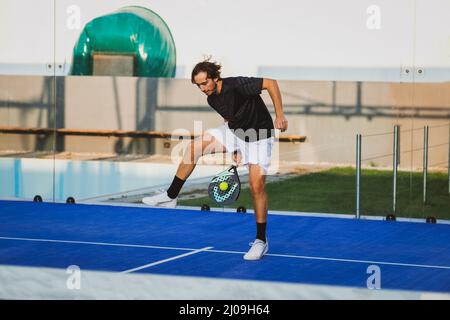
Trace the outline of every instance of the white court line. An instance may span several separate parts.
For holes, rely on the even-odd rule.
[[[0,237],[0,240],[7,240],[30,241],[42,242],[61,243],[76,244],[95,245],[104,246],[127,247],[140,248],[157,249],[178,250],[191,251],[197,249],[191,248],[171,247],[142,245],[126,244],[115,243],[95,242],[80,241],[60,240],[44,239],[28,238],[6,237]]]
[[[170,247],[154,246],[126,244],[119,244],[100,242],[73,241],[67,240],[36,239],[30,238],[2,237],[0,237],[0,240],[14,240],[25,241],[48,242],[58,243],[81,244],[92,245],[109,246],[128,247],[143,248],[156,249],[179,250],[191,251],[204,250],[204,249]],[[414,267],[427,268],[446,269],[450,270],[450,266],[428,265],[415,264],[397,263],[393,262],[373,261],[359,260],[335,258],[293,255],[277,254],[266,254],[266,256],[281,257],[303,259],[332,261],[371,264],[391,265],[395,266]],[[215,250],[205,249],[207,252],[237,254],[245,254],[246,252],[219,250]]]
[[[267,255],[279,257],[296,258],[302,259],[321,260],[333,261],[342,262],[350,262],[355,263],[372,264],[389,265],[398,266],[411,267],[428,268],[445,269],[450,270],[450,266],[425,265],[415,264],[400,263],[388,262],[373,261],[367,260],[355,260],[351,259],[331,258],[322,257],[302,256],[289,255],[277,254],[269,254]]]
[[[213,248],[214,247],[204,247],[206,248],[199,249],[191,252],[176,256],[166,259],[158,261],[145,265],[135,268],[131,269],[121,272],[122,273],[127,274],[125,273],[130,273],[157,265],[167,262],[182,258],[188,256],[201,252],[203,252]]]
[[[392,262],[387,262],[359,260],[350,259],[334,258],[321,257],[307,256],[292,255],[278,254],[272,254],[268,253],[264,256],[283,257],[300,259],[319,260],[345,262],[358,263],[369,264],[392,265],[397,266],[414,267],[429,268],[446,269],[450,270],[450,266],[423,265],[417,264],[396,263]],[[222,250],[209,250],[209,252],[220,253],[241,254],[245,254],[245,252],[230,251]]]

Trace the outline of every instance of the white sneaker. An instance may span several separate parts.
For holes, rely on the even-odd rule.
[[[164,207],[171,208],[175,208],[177,204],[177,198],[173,199],[172,199],[168,196],[166,191],[165,191],[161,193],[153,196],[148,197],[144,197],[142,200],[143,203],[149,205],[149,206]]]
[[[251,247],[249,251],[244,255],[244,259],[247,260],[258,260],[262,258],[264,254],[268,252],[269,245],[268,247],[268,241],[266,238],[266,243],[259,239],[257,239],[252,243],[250,243]]]

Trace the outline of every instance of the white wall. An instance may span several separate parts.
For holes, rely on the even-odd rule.
[[[412,81],[450,81],[450,0],[318,0],[314,1],[300,0],[230,0],[226,1],[210,0],[108,0],[0,0],[0,74],[53,74],[53,69],[47,67],[48,62],[56,60],[56,74],[68,74],[73,47],[85,24],[94,18],[111,12],[126,5],[141,5],[153,10],[165,20],[172,32],[177,48],[177,78],[189,78],[192,67],[201,59],[203,54],[211,54],[222,63],[224,76],[241,74],[273,77],[281,79]],[[74,5],[80,8],[80,29],[72,29],[67,26],[74,13],[67,10]],[[421,67],[426,71],[420,75],[416,73],[401,73],[407,67]],[[375,13],[368,13],[368,8],[374,5],[379,9],[379,16]],[[379,26],[379,29],[370,29],[368,25]]]

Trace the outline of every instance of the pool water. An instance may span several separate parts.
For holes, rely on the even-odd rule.
[[[31,199],[36,195],[41,195],[44,200],[64,201],[70,196],[78,200],[130,191],[136,189],[149,188],[170,183],[177,169],[177,165],[170,164],[102,161],[86,161],[16,158],[2,158],[0,162],[0,198],[8,198]],[[190,179],[211,177],[223,170],[224,166],[214,165],[198,165],[192,174]]]

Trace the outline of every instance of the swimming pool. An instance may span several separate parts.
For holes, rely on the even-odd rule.
[[[52,201],[64,201],[70,196],[78,200],[125,192],[138,189],[149,188],[170,183],[178,166],[174,164],[102,161],[87,161],[17,158],[0,158],[0,198],[8,198],[31,199],[38,194],[45,200]],[[189,179],[212,177],[225,168],[219,165],[198,165]]]

